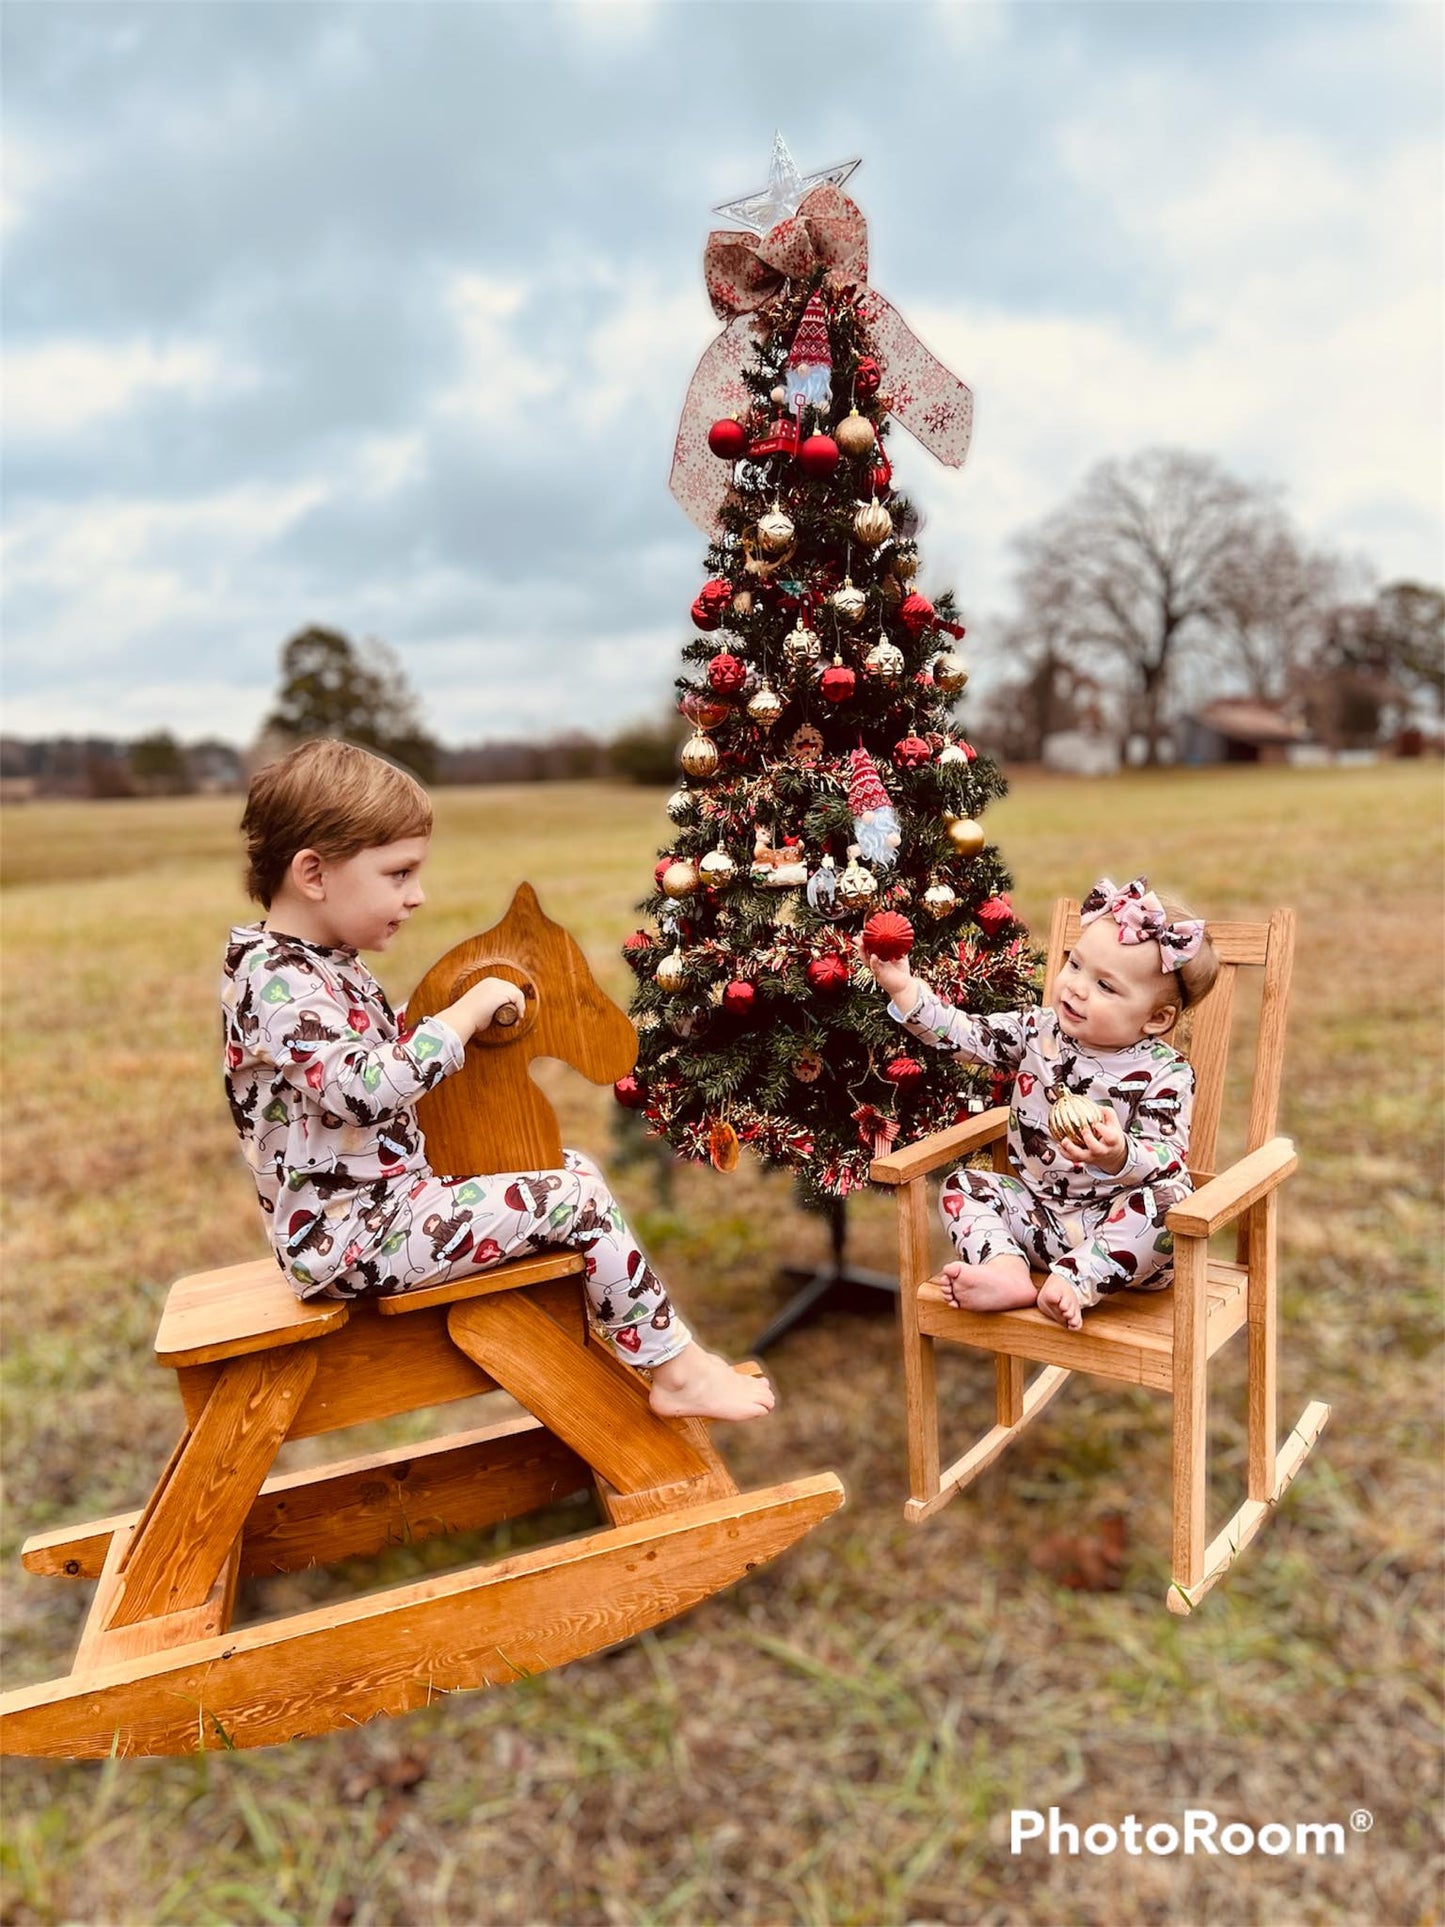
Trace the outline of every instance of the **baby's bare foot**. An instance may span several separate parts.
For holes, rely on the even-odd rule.
[[[1035,1303],[1036,1291],[1025,1266],[1000,1263],[977,1265],[955,1262],[944,1267],[937,1280],[945,1298],[958,1309],[977,1312],[994,1312],[1031,1306]]]
[[[708,1353],[694,1342],[675,1358],[653,1369],[649,1404],[664,1417],[697,1417],[742,1422],[760,1417],[772,1409],[776,1395],[765,1377],[736,1372],[720,1355]]]

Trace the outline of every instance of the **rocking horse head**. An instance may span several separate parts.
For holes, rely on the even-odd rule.
[[[499,977],[520,987],[526,1000],[524,1014],[513,1025],[494,1024],[471,1041],[463,1068],[426,1095],[416,1108],[433,1170],[453,1175],[557,1167],[563,1162],[560,1132],[551,1104],[529,1075],[530,1062],[539,1056],[561,1059],[595,1083],[613,1083],[631,1069],[637,1054],[637,1036],[624,1011],[598,986],[584,955],[569,933],[545,915],[530,884],[521,884],[500,923],[452,948],[426,973],[409,1002],[406,1015],[412,1022],[445,1008],[482,977]]]

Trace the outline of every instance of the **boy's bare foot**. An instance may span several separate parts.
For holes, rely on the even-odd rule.
[[[776,1395],[766,1378],[736,1372],[727,1361],[692,1342],[676,1357],[653,1368],[649,1403],[662,1417],[698,1417],[741,1422],[762,1416],[772,1409]]]
[[[977,1312],[996,1312],[1035,1305],[1036,1290],[1022,1259],[998,1259],[982,1265],[954,1262],[944,1266],[937,1280],[946,1299],[958,1309]]]

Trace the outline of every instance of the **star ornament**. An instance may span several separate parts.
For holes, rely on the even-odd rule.
[[[801,202],[813,188],[825,184],[842,186],[861,163],[859,159],[852,159],[806,175],[800,175],[793,157],[780,131],[775,136],[767,186],[752,195],[716,206],[713,212],[761,236],[766,234],[778,223],[795,215]]]

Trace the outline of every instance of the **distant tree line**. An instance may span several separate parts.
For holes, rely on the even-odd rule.
[[[1297,719],[1319,741],[1335,748],[1378,742],[1384,717],[1412,715],[1445,725],[1445,598],[1437,588],[1407,581],[1376,588],[1363,565],[1308,547],[1284,515],[1274,491],[1238,481],[1212,458],[1166,448],[1099,465],[1070,499],[1017,541],[1016,611],[996,628],[996,646],[1010,670],[981,700],[973,732],[1009,757],[1035,761],[1050,734],[1083,727],[1139,745],[1146,763],[1161,760],[1173,720],[1187,703],[1240,693]]]

